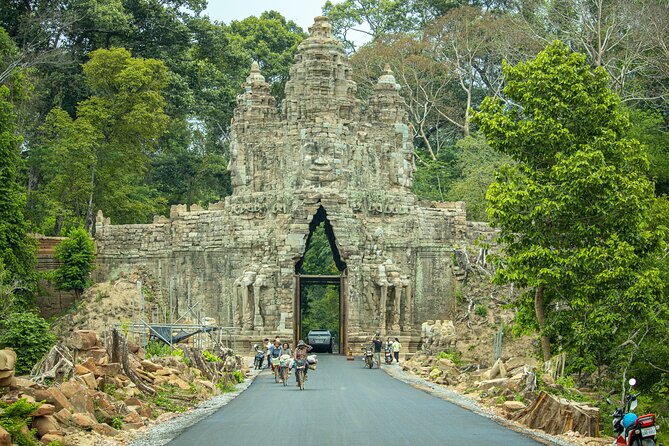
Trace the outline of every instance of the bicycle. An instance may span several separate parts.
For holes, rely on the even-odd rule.
[[[296,363],[296,375],[298,386],[300,390],[304,390],[305,378],[305,373],[306,361],[304,360],[297,360]]]

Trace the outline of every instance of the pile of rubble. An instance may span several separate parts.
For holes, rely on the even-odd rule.
[[[16,356],[15,352],[11,350],[0,350],[0,387],[8,386],[12,383],[15,372]]]
[[[492,365],[483,363],[468,363],[456,349],[458,339],[455,326],[452,321],[428,321],[423,327],[423,348],[406,361],[402,366],[404,370],[468,396],[489,407],[500,416],[531,428],[557,435],[576,433],[584,437],[599,437],[599,409],[591,406],[562,398],[538,389],[538,382],[542,382],[547,389],[563,390],[555,383],[553,375],[545,370],[534,357],[522,356],[498,358]]]
[[[0,383],[0,401],[11,404],[23,399],[31,403],[44,402],[31,416],[30,428],[34,429],[37,437],[42,443],[59,442],[64,445],[94,444],[98,437],[114,437],[117,444],[123,444],[129,437],[129,432],[142,428],[156,419],[161,420],[171,417],[167,412],[181,411],[220,392],[217,382],[229,378],[233,371],[243,369],[242,359],[233,355],[221,361],[220,367],[209,366],[198,352],[184,349],[184,357],[169,356],[144,359],[141,348],[130,346],[119,336],[109,353],[104,349],[94,331],[77,331],[73,335],[69,346],[57,345],[33,371],[32,379],[13,377],[13,364],[17,356],[10,350],[0,351],[0,375],[5,377]],[[4,430],[0,429],[0,446],[5,446],[2,439]],[[187,353],[191,360],[185,360]]]

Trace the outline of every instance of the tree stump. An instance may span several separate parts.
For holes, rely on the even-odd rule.
[[[515,420],[533,429],[539,429],[553,435],[557,435],[572,431],[596,438],[599,434],[599,409],[594,407],[557,397],[541,391],[535,401],[524,410],[518,414]]]
[[[143,392],[147,394],[153,395],[156,393],[154,389],[145,383],[129,365],[129,353],[128,344],[124,337],[119,333],[117,329],[113,328],[112,332],[111,357],[113,362],[121,364],[124,374]]]

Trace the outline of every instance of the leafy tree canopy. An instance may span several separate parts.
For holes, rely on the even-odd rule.
[[[619,97],[609,89],[606,71],[598,67],[593,72],[582,54],[574,53],[557,40],[529,62],[503,66],[506,83],[503,101],[487,97],[475,117],[491,147],[513,158],[518,164],[501,168],[487,195],[490,221],[501,229],[504,256],[496,276],[498,282],[513,282],[535,290],[534,303],[535,315],[542,332],[542,345],[545,359],[551,355],[550,339],[560,339],[563,347],[572,349],[600,364],[612,349],[611,327],[620,327],[617,339],[642,317],[654,324],[667,309],[661,297],[662,282],[658,268],[652,264],[663,241],[650,225],[649,212],[654,203],[653,186],[646,176],[648,165],[645,148],[637,141],[626,137],[630,122],[621,111]]]
[[[55,271],[55,276],[56,282],[59,288],[67,290],[74,290],[80,293],[91,284],[90,275],[91,271],[95,268],[95,250],[94,243],[84,228],[73,228],[68,234],[68,238],[62,241],[55,249],[55,258],[63,264]]]
[[[23,212],[25,204],[25,196],[17,181],[17,172],[20,163],[19,150],[20,137],[16,135],[15,119],[12,105],[9,99],[9,90],[5,85],[0,85],[0,263],[11,273],[4,278],[7,280],[24,282],[28,288],[32,288],[35,276],[34,268],[36,263],[35,256],[35,243],[26,235],[28,227],[23,217]]]

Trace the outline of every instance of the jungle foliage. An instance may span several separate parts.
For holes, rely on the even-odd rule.
[[[75,228],[68,232],[68,238],[62,241],[55,249],[55,259],[62,263],[56,270],[54,276],[56,284],[60,289],[71,290],[75,290],[79,294],[91,284],[90,274],[95,267],[95,249],[94,242],[83,228]]]
[[[665,253],[665,228],[669,226],[669,205],[663,194],[669,193],[669,64],[669,3],[662,0],[347,0],[337,3],[325,2],[323,12],[331,18],[335,34],[344,39],[361,101],[365,102],[386,63],[390,64],[407,105],[416,163],[414,190],[423,199],[468,201],[468,219],[488,219],[501,228],[508,252],[496,280],[517,282],[532,291],[516,303],[525,324],[540,329],[546,352],[569,351],[572,369],[586,376],[605,363],[616,378],[632,372],[659,397],[667,399],[669,358],[662,346],[669,345],[666,325],[669,270]],[[229,124],[237,94],[253,60],[257,60],[280,105],[292,58],[306,33],[293,22],[272,11],[230,23],[217,22],[202,14],[206,0],[123,1],[71,0],[4,2],[0,11],[0,297],[0,324],[11,314],[24,314],[36,285],[34,244],[26,234],[31,231],[60,236],[79,226],[94,231],[94,213],[101,207],[114,223],[144,223],[178,203],[206,205],[232,193],[228,174]],[[326,238],[315,234],[304,271],[336,271]],[[358,48],[351,37],[355,32],[368,34],[370,42]]]

